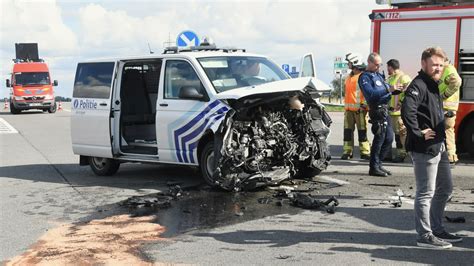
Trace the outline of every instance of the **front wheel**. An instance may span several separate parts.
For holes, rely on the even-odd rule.
[[[318,175],[323,171],[319,169],[307,166],[300,166],[296,173],[295,178],[300,179],[310,179],[317,175]]]
[[[55,113],[57,108],[57,104],[55,103],[52,105],[51,106],[48,110],[49,113]]]
[[[215,156],[214,155],[214,145],[213,141],[209,141],[204,147],[200,155],[199,162],[200,170],[203,178],[205,182],[211,186],[216,186],[215,179],[214,181],[213,176],[215,169],[214,164],[215,166],[214,160]]]
[[[22,111],[16,108],[15,107],[13,103],[14,102],[10,102],[10,110],[11,114],[18,114]]]
[[[120,166],[120,162],[116,160],[107,158],[95,157],[89,157],[89,164],[92,170],[96,175],[103,176],[109,176],[115,174],[118,170]]]

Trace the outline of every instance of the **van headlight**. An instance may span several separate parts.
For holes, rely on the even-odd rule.
[[[49,94],[48,93],[45,97],[45,100],[49,100],[53,99],[53,95]]]
[[[14,96],[15,100],[22,101],[23,99],[23,97],[19,96],[15,96],[15,98]]]

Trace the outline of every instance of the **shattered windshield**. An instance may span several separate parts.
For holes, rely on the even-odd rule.
[[[229,90],[242,87],[258,85],[266,83],[288,79],[288,77],[277,65],[265,58],[261,57],[232,56],[221,56],[219,57],[211,57],[198,59],[209,79],[218,93]]]
[[[15,84],[18,85],[49,85],[51,84],[49,74],[48,72],[22,72],[18,73],[15,73]]]

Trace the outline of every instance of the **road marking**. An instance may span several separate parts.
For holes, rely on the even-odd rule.
[[[62,111],[71,112],[71,111],[72,110],[68,109],[63,108]]]
[[[335,183],[339,185],[346,185],[350,184],[349,182],[341,180],[334,178],[332,178],[328,176],[317,176],[317,179],[323,180],[329,182]]]
[[[2,118],[0,118],[0,134],[11,134],[18,133],[18,131],[12,126]]]

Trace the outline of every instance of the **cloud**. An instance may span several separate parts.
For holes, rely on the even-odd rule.
[[[348,52],[356,52],[367,56],[370,46],[370,21],[367,16],[373,8],[381,8],[373,0],[343,1],[318,0],[310,1],[160,1],[97,1],[93,3],[86,3],[71,1],[43,1],[39,2],[6,0],[1,2],[1,20],[0,63],[6,62],[14,56],[14,42],[34,41],[39,43],[40,53],[51,65],[51,72],[61,78],[58,93],[70,97],[76,62],[93,58],[148,54],[148,42],[156,53],[161,52],[164,43],[170,40],[173,45],[179,32],[188,29],[194,30],[201,36],[207,35],[213,38],[218,46],[232,46],[246,49],[250,52],[267,55],[279,64],[287,63],[299,66],[299,61],[304,53],[311,52],[315,54],[319,77],[328,83],[333,79],[332,64],[335,56],[342,56]],[[2,68],[2,77],[7,72]]]
[[[57,56],[72,54],[77,48],[77,38],[73,31],[65,25],[61,15],[61,10],[54,0],[34,1],[19,1],[7,0],[1,2],[1,10],[0,27],[2,37],[0,43],[2,49],[14,50],[14,43],[27,42],[32,42],[39,43],[40,55],[46,55],[53,54]]]

